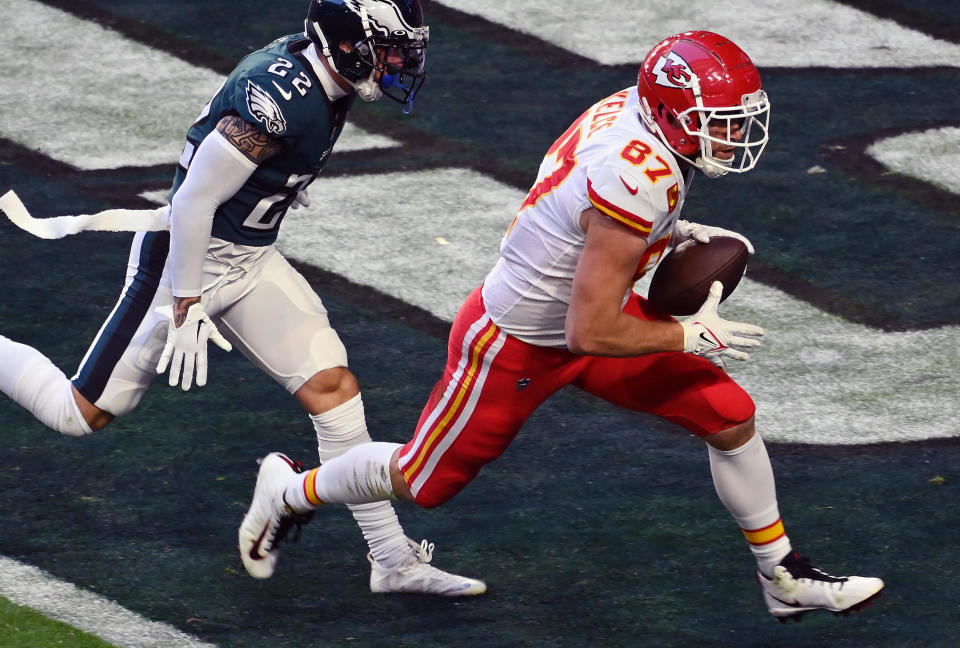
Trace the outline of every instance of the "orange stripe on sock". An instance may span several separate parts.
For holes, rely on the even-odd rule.
[[[316,475],[319,468],[313,468],[305,477],[303,484],[304,493],[308,502],[315,506],[321,506],[325,503],[317,496],[315,483],[316,479]]]
[[[760,545],[767,544],[776,540],[785,535],[785,530],[782,521],[779,519],[772,524],[762,528],[754,530],[742,530],[748,542],[752,545]]]

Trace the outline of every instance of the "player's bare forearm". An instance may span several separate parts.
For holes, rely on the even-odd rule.
[[[634,235],[595,209],[588,209],[583,215],[581,222],[587,232],[586,241],[575,272],[571,300],[565,324],[565,330],[568,347],[572,352],[585,355],[632,356],[665,351],[683,351],[683,329],[677,322],[644,320],[624,313],[621,307],[624,296],[628,291],[639,263],[647,249],[646,240]]]
[[[567,335],[568,347],[572,352],[584,355],[627,357],[667,351],[683,351],[684,347],[683,329],[679,323],[672,321],[649,321],[621,312],[609,317],[583,318],[578,325],[575,319],[578,315],[575,311],[568,314],[567,327]]]
[[[671,321],[652,321],[642,320],[631,315],[622,314],[626,325],[623,336],[614,340],[609,355],[628,356],[671,351],[684,351],[684,336],[682,327],[679,323]]]
[[[284,147],[281,141],[266,134],[255,126],[235,115],[222,118],[218,123],[216,129],[241,152],[251,160],[258,165],[282,152]]]
[[[193,297],[174,297],[173,314],[173,320],[176,327],[180,327],[186,319],[188,309],[192,304],[201,302],[201,296],[195,296]]]

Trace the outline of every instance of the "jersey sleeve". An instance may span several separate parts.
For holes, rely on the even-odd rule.
[[[637,235],[647,239],[659,221],[668,216],[676,205],[676,194],[677,182],[672,173],[667,177],[657,177],[656,181],[651,181],[641,168],[636,167],[623,160],[616,159],[607,161],[587,171],[587,196],[592,206]]]
[[[275,76],[263,71],[251,71],[233,80],[232,97],[232,107],[239,117],[256,126],[272,137],[282,139],[299,136],[311,128],[301,107],[292,99],[302,99],[270,77]]]

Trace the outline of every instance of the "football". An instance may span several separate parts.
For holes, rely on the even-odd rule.
[[[736,238],[723,236],[714,236],[705,245],[692,240],[686,241],[666,254],[657,267],[649,285],[648,302],[657,310],[670,315],[691,315],[697,312],[706,300],[711,284],[719,280],[723,285],[721,301],[725,300],[736,288],[745,272],[749,254],[745,244]]]

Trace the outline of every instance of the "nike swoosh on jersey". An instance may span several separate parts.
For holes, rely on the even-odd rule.
[[[286,91],[278,85],[276,81],[272,81],[273,84],[277,90],[278,90],[285,100],[289,100],[293,97],[292,92]]]
[[[618,176],[623,184],[627,190],[631,195],[636,195],[640,187],[632,187],[621,177],[623,176]]]

